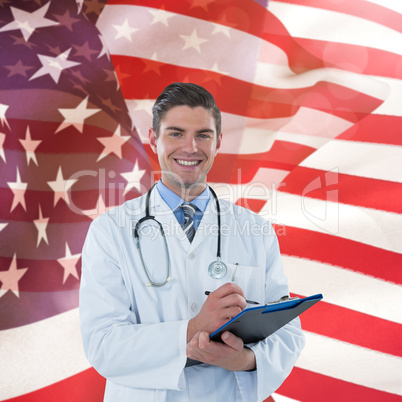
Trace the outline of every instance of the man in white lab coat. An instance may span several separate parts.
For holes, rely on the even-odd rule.
[[[288,285],[281,263],[277,238],[269,222],[258,215],[224,200],[216,200],[205,181],[222,141],[220,113],[211,94],[198,85],[175,83],[165,88],[153,107],[153,127],[149,133],[150,145],[158,157],[162,172],[161,179],[149,194],[127,202],[96,219],[90,227],[82,253],[82,273],[80,293],[80,319],[84,350],[89,361],[99,373],[107,379],[104,401],[251,401],[262,401],[278,388],[291,371],[304,345],[304,338],[297,318],[264,340],[246,346],[241,339],[228,332],[223,333],[221,342],[210,341],[209,334],[247,307],[246,299],[266,304],[288,294]],[[209,270],[210,264],[218,258],[219,250],[226,268],[217,273]],[[166,234],[162,237],[159,224],[149,219],[136,226],[146,214],[147,206]],[[183,204],[189,204],[195,215],[189,217]],[[189,366],[189,358],[203,363]],[[141,240],[139,249],[134,234]],[[218,206],[221,222],[218,226]]]

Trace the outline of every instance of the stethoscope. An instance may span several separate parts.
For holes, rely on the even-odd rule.
[[[150,209],[149,202],[151,193],[156,184],[154,184],[148,192],[146,198],[146,211],[145,216],[138,221],[135,227],[134,232],[135,239],[144,271],[148,280],[146,286],[162,287],[173,279],[170,275],[170,262],[168,246],[164,230],[162,225],[159,221],[155,219],[155,216],[150,215]],[[153,220],[158,224],[158,228],[163,237],[167,262],[167,272],[166,279],[161,282],[154,282],[151,278],[144,262],[140,244],[139,228],[146,220]],[[211,263],[208,268],[208,272],[211,277],[215,279],[223,278],[227,272],[227,267],[225,263],[221,261],[221,229],[220,206],[218,198],[213,189],[209,185],[209,189],[213,196],[216,204],[218,225],[217,254],[217,260]]]

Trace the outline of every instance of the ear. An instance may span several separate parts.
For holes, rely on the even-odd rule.
[[[156,132],[152,129],[154,128],[150,128],[149,131],[149,141],[151,148],[156,155],[157,153],[157,143]]]
[[[216,156],[221,146],[222,139],[223,135],[223,133],[221,132],[218,137],[217,140],[216,150],[215,155]]]

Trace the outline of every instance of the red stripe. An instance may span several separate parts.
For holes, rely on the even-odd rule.
[[[19,282],[19,289],[21,298],[26,293],[28,297],[30,293],[49,292],[59,293],[61,298],[63,293],[79,288],[79,282],[76,278],[70,281],[66,281],[63,285],[62,281],[64,270],[62,266],[56,260],[65,256],[65,243],[61,241],[60,251],[51,253],[43,254],[49,259],[39,259],[40,256],[33,254],[36,258],[34,259],[20,258],[17,251],[17,265],[18,269],[26,267],[30,268]],[[68,242],[70,250],[72,255],[80,255],[82,250],[82,246],[86,233],[79,235],[80,239],[75,239]],[[1,270],[7,270],[11,263],[11,258],[0,256],[0,262]],[[77,260],[77,271],[80,275],[81,267],[81,259]]]
[[[391,116],[371,114],[367,116],[357,124],[347,130],[337,137],[338,139],[356,141],[377,143],[402,146],[402,137],[401,133],[402,117],[398,116]]]
[[[398,284],[402,284],[402,270],[396,268],[402,266],[402,255],[397,253],[328,234],[316,232],[289,226],[283,227],[273,225],[279,230],[285,230],[286,234],[278,237],[282,254],[311,260],[346,268],[354,271],[380,279]]]
[[[98,374],[93,368],[91,368],[71,377],[33,392],[9,399],[3,401],[6,402],[52,402],[56,401],[61,402],[100,402],[103,400],[105,384],[105,379]]]
[[[96,170],[90,171],[98,174],[97,176],[90,176],[93,180],[85,181],[85,177],[81,178],[82,182],[81,184],[85,182],[89,183],[87,190],[75,190],[74,184],[71,194],[71,202],[67,205],[65,201],[60,199],[57,203],[55,207],[53,207],[55,196],[53,190],[49,187],[49,191],[31,191],[27,190],[25,193],[26,210],[19,204],[10,212],[14,197],[10,188],[0,188],[0,195],[3,205],[3,210],[0,210],[0,219],[6,222],[31,223],[39,218],[39,204],[44,218],[49,218],[48,224],[73,224],[87,222],[91,219],[83,212],[89,210],[95,210],[99,197],[101,197],[107,207],[119,205],[128,200],[138,196],[146,192],[150,188],[149,183],[150,175],[145,173],[140,182],[142,191],[140,193],[134,186],[124,197],[122,193],[128,182],[119,174],[111,169],[105,171],[113,173],[113,180],[108,179],[104,182],[99,183],[102,179],[99,176],[100,167],[99,171]],[[37,231],[34,225],[27,232],[28,236],[30,232],[36,236]],[[126,172],[134,169],[131,162],[128,169],[121,171]],[[97,179],[100,186],[95,188]],[[157,171],[160,170],[158,165]],[[106,211],[101,210],[102,213]]]
[[[141,58],[114,55],[112,59],[116,69],[120,74],[121,91],[126,99],[156,99],[159,94],[164,87],[175,81],[194,82],[202,85],[213,94],[217,103],[223,112],[263,119],[293,116],[300,106],[312,108],[326,112],[352,122],[356,122],[379,106],[383,101],[345,87],[328,82],[318,82],[310,87],[291,89],[280,89],[265,87],[220,74],[207,71],[152,61],[144,62]],[[151,63],[160,68],[160,75],[156,81],[154,71],[144,69]],[[137,76],[140,72],[143,78],[140,82]],[[211,77],[220,78],[212,81]]]
[[[306,311],[300,316],[302,327],[304,330],[370,349],[396,356],[402,357],[402,325],[366,314],[321,301]],[[294,296],[302,296],[295,294]]]
[[[318,58],[323,60],[327,63],[326,67],[338,68],[342,70],[349,71],[354,73],[375,76],[389,77],[398,79],[402,78],[402,66],[400,60],[400,55],[383,50],[351,44],[340,43],[336,42],[320,41],[312,39],[300,38],[294,38],[299,45]],[[350,79],[353,80],[352,76]]]
[[[32,140],[42,141],[38,146],[35,151],[39,166],[41,165],[41,158],[56,154],[57,155],[61,154],[70,159],[75,154],[89,154],[98,157],[105,148],[97,138],[111,137],[118,126],[113,125],[110,129],[100,128],[96,126],[85,123],[84,128],[82,133],[72,126],[67,127],[60,132],[56,133],[59,123],[47,122],[40,122],[8,119],[13,131],[13,135],[7,134],[3,145],[7,158],[7,163],[16,163],[22,156],[26,161],[25,150],[20,141],[25,139],[27,125],[29,126]],[[121,136],[132,136],[123,146],[123,150],[126,148],[133,148],[140,156],[142,144],[140,139],[131,132],[127,132],[121,129]],[[35,163],[30,160],[30,166],[36,167]],[[14,130],[21,135],[14,134]],[[9,151],[19,151],[12,153]],[[93,162],[91,166],[96,165]]]
[[[358,402],[362,401],[369,402],[401,402],[401,396],[377,390],[327,376],[317,373],[295,367],[290,375],[276,392],[281,395],[301,401],[316,402]]]
[[[69,290],[67,287],[74,283],[79,284],[79,280],[71,276],[66,282],[66,291],[62,292],[36,292],[20,293],[18,303],[15,303],[16,296],[10,291],[2,296],[2,308],[0,311],[0,331],[19,327],[40,321],[60,314],[69,311],[78,307],[79,290],[77,285],[77,289]],[[58,283],[61,283],[63,279],[63,272],[60,272]],[[57,263],[55,263],[53,269],[58,271]],[[43,281],[47,281],[47,277],[42,277]],[[27,274],[31,270],[29,268]]]
[[[71,198],[74,206],[68,207],[64,200],[59,200],[53,209],[55,194],[49,187],[49,191],[25,191],[26,212],[21,205],[18,205],[10,212],[14,197],[11,189],[0,189],[0,197],[2,200],[3,208],[0,212],[0,219],[6,222],[15,223],[29,223],[33,227],[25,227],[25,233],[29,237],[37,235],[37,230],[31,221],[39,219],[39,204],[44,218],[49,218],[48,224],[73,224],[87,222],[91,219],[79,211],[90,210],[95,208],[98,198],[101,194],[105,196],[105,204],[107,205],[114,200],[118,201],[126,201],[118,194],[114,194],[119,188],[119,183],[114,184],[114,188],[110,182],[109,187],[83,191],[71,191]],[[118,176],[119,182],[123,185],[123,189],[127,182],[122,177]],[[132,198],[132,193],[129,198],[127,194],[127,199]]]
[[[266,98],[258,99],[253,92],[256,85],[217,73],[147,60],[146,62],[141,58],[113,55],[112,60],[117,72],[123,95],[126,99],[155,99],[165,87],[173,82],[177,81],[198,83],[214,94],[217,104],[221,106],[221,110],[229,113],[259,118],[285,117],[294,115],[297,110],[297,105],[293,105],[289,102],[283,102],[279,99],[268,99],[269,93],[273,94],[272,90],[265,88]],[[151,64],[160,69],[160,76],[151,70],[145,71],[145,67]],[[276,96],[284,97],[286,94],[275,93]],[[138,80],[138,74],[142,76],[143,80]]]
[[[328,201],[339,202],[343,204],[352,205],[381,210],[399,214],[402,213],[402,183],[373,179],[343,174],[333,171],[323,171],[299,166],[294,168],[288,176],[283,181],[280,191],[301,196]],[[312,191],[308,190],[311,185]],[[387,194],[390,196],[383,196]]]

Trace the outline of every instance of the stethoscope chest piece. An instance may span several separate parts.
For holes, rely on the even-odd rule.
[[[223,278],[226,274],[227,273],[227,269],[226,264],[219,260],[221,259],[219,257],[218,260],[211,263],[208,268],[208,272],[211,277],[215,279],[219,279]]]

